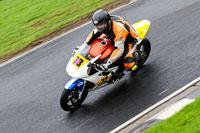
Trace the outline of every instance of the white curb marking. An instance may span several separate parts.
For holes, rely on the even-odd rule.
[[[170,117],[181,110],[182,108],[188,104],[189,104],[194,101],[194,99],[190,99],[184,98],[186,99],[183,99],[179,101],[171,106],[165,109],[160,113],[158,115],[155,119],[163,120],[169,118]]]
[[[185,90],[189,87],[198,82],[199,80],[200,82],[200,77],[197,78],[186,85],[173,93],[168,96],[152,106],[147,109],[134,117],[129,120],[118,127],[111,131],[109,132],[111,133],[115,133],[121,130],[127,126],[132,123],[136,120],[140,118],[146,114],[162,104],[172,98]]]

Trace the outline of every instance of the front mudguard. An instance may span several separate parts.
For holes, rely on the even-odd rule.
[[[77,87],[80,91],[82,91],[84,87],[85,83],[83,79],[72,78],[65,84],[64,88],[69,90],[73,90],[72,89]]]
[[[64,88],[65,88],[62,93],[60,100],[60,105],[63,110],[68,111],[74,111],[78,109],[86,98],[88,94],[88,89],[87,89],[85,84],[87,83],[87,82],[81,79],[72,78],[65,84]]]

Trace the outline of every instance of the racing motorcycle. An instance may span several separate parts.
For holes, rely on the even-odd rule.
[[[93,42],[90,46],[86,44],[83,43],[77,51],[73,55],[69,61],[66,67],[67,72],[72,78],[64,85],[64,89],[61,96],[60,101],[60,105],[63,110],[68,111],[74,111],[78,109],[86,98],[88,94],[88,92],[105,86],[115,82],[119,80],[123,76],[119,76],[118,80],[111,80],[112,75],[119,69],[119,66],[114,66],[105,71],[102,71],[102,69],[99,69],[99,64],[103,62],[105,59],[109,57],[114,49],[114,47],[110,41],[108,40],[110,39],[103,38],[99,38]],[[140,43],[139,41],[139,50],[141,58],[139,63],[138,61],[138,63],[140,67],[141,68],[147,59],[150,53],[151,48],[150,41],[146,38],[144,38],[150,26],[150,21],[146,20],[142,20],[132,25],[132,26],[136,31],[138,34],[141,41]]]

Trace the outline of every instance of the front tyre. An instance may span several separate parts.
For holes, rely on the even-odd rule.
[[[80,107],[82,103],[85,99],[88,93],[88,89],[87,88],[83,89],[83,92],[82,92],[76,87],[70,90],[66,89],[63,90],[60,100],[60,105],[63,110],[68,111],[75,111]]]

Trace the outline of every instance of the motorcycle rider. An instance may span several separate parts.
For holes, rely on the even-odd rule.
[[[138,42],[140,41],[139,37],[137,33],[128,22],[121,17],[119,16],[113,16],[109,15],[109,13],[101,9],[99,10],[98,10],[94,13],[92,18],[92,22],[96,28],[90,33],[85,42],[89,45],[99,37],[107,37],[111,41],[114,46],[114,50],[111,54],[109,58],[104,63],[100,65],[101,70],[106,70],[114,64],[119,60],[122,59],[123,61],[123,68],[134,71],[138,68],[138,64],[137,63],[139,59],[139,56],[137,56]]]

